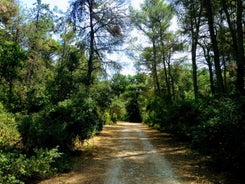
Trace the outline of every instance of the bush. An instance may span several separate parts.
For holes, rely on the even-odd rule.
[[[193,148],[200,152],[211,156],[213,161],[215,161],[217,165],[224,168],[228,168],[237,172],[241,171],[245,169],[245,157],[244,159],[245,151],[245,115],[244,111],[245,107],[245,99],[242,97],[238,97],[232,98],[224,97],[217,99],[213,98],[205,99],[199,102],[193,101],[179,101],[169,104],[165,103],[164,99],[156,98],[150,101],[148,105],[145,117],[145,122],[150,125],[158,128],[163,131],[168,131],[182,138],[188,138]]]
[[[4,152],[0,150],[0,183],[12,184],[23,183],[29,179],[32,178],[42,178],[53,175],[56,171],[57,169],[53,167],[52,168],[52,163],[54,163],[56,159],[60,157],[61,155],[58,151],[58,150],[59,149],[55,148],[50,150],[44,149],[35,149],[34,151],[34,155],[30,157],[28,157],[24,154],[20,153],[18,150],[14,150],[11,152]]]
[[[36,147],[42,148],[43,147],[49,148],[53,148],[58,145],[62,152],[68,152],[73,150],[73,144],[76,139],[82,140],[87,139],[94,135],[98,131],[102,129],[103,123],[102,117],[100,116],[99,111],[94,100],[87,95],[83,92],[75,96],[71,99],[65,100],[59,103],[51,108],[36,114],[29,115],[21,118],[20,123],[18,127],[23,139],[23,142],[27,149],[29,151]]]
[[[112,122],[110,114],[108,111],[105,111],[103,114],[102,119],[104,120],[102,121],[106,123],[104,124],[111,124]]]
[[[190,100],[185,100],[183,101],[178,101],[168,106],[167,113],[166,122],[161,124],[163,125],[161,126],[165,126],[165,129],[183,138],[189,138],[190,136],[192,127],[197,125],[198,123],[198,117],[200,113],[198,108],[198,104],[194,101]]]
[[[54,148],[50,150],[46,149],[34,149],[33,154],[28,156],[22,152],[24,151],[20,149],[21,138],[20,134],[17,129],[17,124],[15,120],[14,115],[5,111],[1,103],[0,104],[0,183],[12,184],[23,183],[28,179],[34,177],[44,177],[52,175],[56,170],[52,164],[62,155],[58,152],[58,148]],[[36,127],[35,126],[36,130],[40,127]]]
[[[157,127],[162,129],[164,127],[160,127],[160,125],[162,125],[165,120],[167,113],[166,104],[163,99],[159,97],[155,97],[155,98],[148,101],[145,114],[143,120],[144,122],[150,126],[154,126],[153,127],[157,126]]]
[[[20,135],[18,131],[17,130],[17,124],[16,124],[14,116],[12,114],[5,112],[5,111],[2,104],[0,102],[0,148],[5,149],[12,146],[16,144],[20,141]]]
[[[244,154],[245,156],[245,136],[244,115],[243,111],[244,105],[244,101],[227,98],[223,98],[218,100],[212,100],[206,103],[201,106],[202,114],[200,117],[200,124],[193,128],[192,135],[192,143],[193,147],[199,150],[204,153],[212,156],[217,163],[221,166],[228,168],[239,170],[244,167],[245,163]]]
[[[119,120],[124,120],[125,114],[126,116],[126,111],[124,102],[118,98],[117,97],[113,99],[110,107],[110,114],[112,122],[114,123]]]
[[[190,138],[191,128],[194,126],[198,124],[198,118],[199,114],[198,105],[195,101],[188,100],[182,101],[177,101],[173,103],[166,103],[164,99],[158,98],[156,98],[148,104],[147,113],[145,117],[145,121],[146,123],[156,127],[162,131],[167,131],[179,136],[183,138]]]

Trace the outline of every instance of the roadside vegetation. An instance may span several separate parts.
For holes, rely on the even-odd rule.
[[[147,93],[144,91],[140,99],[145,99],[140,106],[144,122],[149,125],[157,128],[162,131],[166,131],[171,133],[188,142],[191,147],[203,154],[210,156],[218,168],[232,172],[242,177],[242,170],[244,170],[245,160],[243,155],[245,154],[245,120],[244,106],[245,102],[244,93],[244,34],[244,22],[241,21],[244,16],[242,1],[218,1],[214,0],[202,1],[197,0],[191,1],[186,0],[184,1],[175,0],[168,4],[160,0],[149,1],[145,0],[139,10],[131,9],[132,22],[138,30],[145,36],[149,44],[145,47],[139,47],[144,51],[137,55],[138,59],[137,68],[140,68],[148,76],[145,85],[145,89],[149,89]],[[168,29],[171,24],[170,20],[175,14],[177,18],[181,30],[174,32]],[[180,57],[184,50],[188,52],[189,56]]]
[[[242,0],[232,1],[208,0],[201,4],[198,0],[172,1],[170,5],[161,0],[145,1],[138,10],[129,7],[129,15],[126,16],[125,3],[107,0],[99,1],[95,0],[71,1],[69,12],[61,13],[57,10],[50,10],[49,6],[38,0],[31,9],[26,10],[9,0],[1,0],[0,5],[0,183],[27,183],[34,180],[39,180],[70,169],[72,164],[72,157],[78,153],[76,143],[81,143],[99,133],[105,124],[115,123],[119,120],[134,122],[143,122],[162,131],[169,132],[188,142],[191,147],[202,154],[210,156],[212,160],[220,169],[242,175],[245,164],[245,131],[244,62],[244,24],[242,20],[244,16]],[[120,63],[113,61],[106,57],[110,53],[120,50],[123,43],[129,39],[129,29],[135,29],[144,36],[144,43],[137,45],[137,41],[131,43],[127,52],[136,63],[137,74],[125,76],[117,72],[121,69]],[[174,16],[178,16],[179,30],[171,31],[169,27]],[[108,67],[116,73],[108,78]],[[181,56],[186,52],[191,57]]]

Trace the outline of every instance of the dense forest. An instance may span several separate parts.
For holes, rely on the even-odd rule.
[[[133,9],[127,1],[99,0],[72,0],[66,13],[57,9],[51,10],[48,4],[44,4],[39,0],[29,9],[23,8],[13,0],[1,0],[0,5],[0,183],[27,183],[31,180],[48,177],[58,172],[70,170],[72,157],[80,150],[76,146],[76,142],[82,142],[97,134],[103,129],[103,125],[114,123],[119,120],[134,122],[143,122],[162,131],[171,133],[187,142],[192,149],[210,157],[222,169],[232,171],[238,174],[245,169],[245,118],[244,75],[245,21],[244,2],[240,0],[173,0],[168,2],[163,0],[144,0],[139,9]],[[123,49],[135,63],[137,74],[125,76],[119,73],[121,67],[120,62],[111,60],[109,54],[122,51]],[[170,29],[172,18],[177,17],[179,29],[174,31]],[[143,38],[133,38],[129,30],[136,30]],[[127,42],[127,48],[123,47]]]

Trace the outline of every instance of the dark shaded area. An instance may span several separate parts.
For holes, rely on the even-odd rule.
[[[142,122],[142,118],[140,110],[139,104],[137,99],[131,99],[127,105],[126,106],[127,115],[126,116],[126,121],[133,122]]]

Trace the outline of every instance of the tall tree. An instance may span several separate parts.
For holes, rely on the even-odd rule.
[[[167,52],[165,51],[166,47],[164,46],[168,28],[169,28],[170,24],[173,14],[171,7],[163,1],[159,0],[155,0],[151,1],[149,0],[145,0],[141,6],[141,10],[137,10],[131,9],[131,18],[132,22],[138,29],[142,31],[149,40],[152,48],[146,48],[145,51],[146,51],[144,55],[147,57],[146,59],[150,61],[150,68],[154,83],[156,94],[161,95],[162,91],[161,93],[159,78],[158,69],[159,64],[162,59],[164,66],[166,72],[165,58],[166,60]],[[166,77],[167,83],[169,83],[167,76]],[[150,51],[153,53],[146,53]],[[166,90],[170,93],[170,90]],[[171,85],[167,85],[168,87]],[[167,74],[167,72],[164,73]]]
[[[8,110],[15,111],[20,108],[21,102],[21,98],[19,94],[19,84],[21,80],[21,69],[24,67],[27,56],[26,52],[21,48],[20,35],[23,33],[20,33],[21,26],[19,24],[21,20],[21,17],[19,13],[19,7],[12,1],[8,0],[4,0],[0,2],[0,60],[0,78],[1,76],[0,82],[1,86],[0,93],[2,94],[0,98],[5,104]]]
[[[198,82],[197,73],[197,60],[196,62],[197,56],[197,49],[200,31],[202,14],[203,12],[203,3],[199,0],[183,0],[185,1],[176,0],[174,3],[177,11],[177,15],[183,24],[182,29],[183,27],[184,33],[190,34],[191,49],[192,69],[192,73],[194,92],[194,96],[196,100],[198,97],[198,85],[197,80]]]
[[[244,47],[243,28],[243,24],[242,20],[244,7],[242,3],[242,0],[233,1],[227,1],[223,0],[219,3],[221,3],[222,9],[225,14],[227,23],[229,28],[230,34],[232,41],[232,47],[234,59],[236,60],[237,66],[237,71],[236,88],[238,92],[243,93],[244,93]]]
[[[213,51],[214,55],[214,61],[215,71],[217,83],[217,93],[219,94],[224,93],[224,86],[222,74],[220,62],[220,56],[217,39],[217,36],[215,32],[214,15],[213,5],[211,1],[212,0],[204,0],[203,3],[204,3],[205,11],[205,15],[207,18],[209,30],[212,46]]]
[[[164,73],[167,91],[167,95],[170,99],[171,97],[171,90],[172,88],[172,93],[174,93],[173,82],[171,75],[171,71],[170,62],[171,56],[172,46],[171,42],[173,38],[173,34],[169,33],[168,29],[170,26],[170,22],[173,17],[173,12],[171,7],[167,4],[163,2],[161,2],[156,4],[155,11],[153,11],[155,22],[156,20],[158,30],[159,54],[162,59]]]
[[[87,64],[86,85],[89,86],[93,83],[93,72],[99,69],[102,69],[104,64],[114,64],[115,67],[120,67],[110,60],[106,59],[106,53],[111,52],[116,48],[114,47],[122,43],[123,35],[122,30],[124,27],[124,13],[125,15],[124,5],[122,1],[103,0],[102,1],[96,0],[76,0],[71,4],[72,10],[70,13],[71,21],[74,23],[75,29],[79,31],[78,33],[85,47],[88,59],[87,60]]]
[[[213,63],[212,61],[210,51],[211,53],[211,44],[206,42],[205,43],[205,38],[203,43],[202,44],[199,40],[199,43],[198,43],[203,50],[204,56],[206,60],[209,72],[209,77],[210,85],[211,93],[214,94],[215,94],[215,86],[214,82],[213,67]]]
[[[29,112],[34,111],[40,110],[44,105],[47,101],[49,94],[46,94],[46,84],[53,74],[53,57],[57,50],[56,46],[58,45],[56,41],[52,38],[53,29],[54,25],[54,14],[49,8],[49,4],[43,4],[41,0],[37,0],[33,7],[27,12],[26,17],[24,29],[25,37],[22,41],[22,45],[26,48],[29,56],[22,74],[23,76],[23,82],[24,88],[26,95],[26,107]]]
[[[0,77],[4,79],[6,81],[8,90],[7,93],[7,102],[8,107],[10,110],[14,110],[13,102],[14,98],[15,95],[13,91],[14,85],[14,81],[18,79],[20,79],[20,70],[24,65],[23,60],[24,62],[27,58],[27,57],[26,53],[22,50],[20,46],[13,42],[8,41],[4,41],[6,42],[0,44]]]
[[[237,25],[237,41],[238,45],[237,54],[237,82],[236,86],[238,91],[242,94],[244,95],[244,68],[245,64],[244,45],[244,26],[243,28],[244,20],[244,7],[243,2],[242,0],[238,0],[236,1],[237,5],[237,17],[236,21]]]

